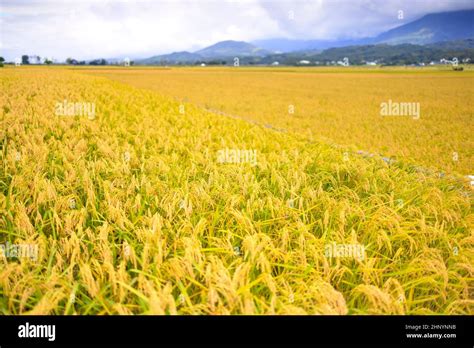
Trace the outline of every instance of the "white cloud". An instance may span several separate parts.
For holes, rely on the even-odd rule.
[[[127,0],[83,0],[78,2],[53,0],[34,1],[20,0],[2,0],[0,14],[0,46],[3,56],[10,60],[23,54],[35,54],[62,59],[70,56],[80,59],[123,56],[140,57],[180,50],[195,50],[222,40],[234,39],[248,41],[267,38],[286,37],[305,39],[328,39],[370,36],[400,24],[396,17],[399,9],[403,10],[407,21],[427,13],[471,7],[471,0],[430,1],[426,0],[319,0],[237,0],[233,1],[205,0]],[[289,20],[289,11],[294,11],[294,20]]]
[[[433,13],[470,8],[474,7],[472,0],[451,0],[447,1],[431,0],[307,0],[285,1],[270,1],[262,0],[261,2],[270,17],[277,21],[281,30],[285,32],[288,38],[311,39],[348,39],[375,36],[381,32],[409,22],[429,13]],[[403,10],[403,21],[398,18],[398,10]],[[289,17],[289,11],[293,11],[293,21]]]
[[[96,1],[88,0],[75,3],[54,1],[32,2],[18,1],[2,4],[2,53],[9,58],[26,53],[53,56],[62,59],[71,56],[82,59],[96,57],[110,57],[126,55],[139,56],[169,52],[169,51],[195,49],[226,39],[247,40],[266,36],[271,33],[280,34],[277,24],[256,1],[235,2],[201,1]]]

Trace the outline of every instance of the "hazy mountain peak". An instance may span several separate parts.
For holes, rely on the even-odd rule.
[[[242,41],[226,40],[227,41],[222,41],[207,47],[195,52],[197,54],[205,58],[227,57],[236,56],[234,57],[253,56],[263,56],[270,53],[269,51],[265,50],[247,42]]]
[[[426,15],[414,21],[399,26],[372,38],[333,40],[295,40],[283,38],[279,38],[260,40],[254,41],[254,44],[265,49],[276,51],[289,52],[301,50],[322,49],[354,45],[363,45],[380,43],[397,44],[409,43],[423,45],[436,42],[467,39],[474,37],[474,10],[462,10],[458,11],[434,13]]]
[[[398,27],[381,34],[376,38],[376,42],[381,43],[398,44],[402,43],[425,44],[442,41],[457,40],[474,37],[474,10],[463,10],[461,11],[435,13],[426,15],[419,19],[404,25]]]

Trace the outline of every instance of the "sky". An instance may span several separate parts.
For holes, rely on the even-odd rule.
[[[260,39],[281,38],[316,40],[352,39],[372,36],[419,18],[428,13],[474,8],[473,0],[173,0],[10,0],[0,0],[0,54],[8,61],[25,54],[51,58],[60,61],[70,57],[80,59],[126,57],[137,58],[185,50],[194,51],[223,40],[251,41]]]

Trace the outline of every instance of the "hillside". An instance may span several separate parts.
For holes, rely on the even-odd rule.
[[[262,57],[272,52],[264,50],[246,42],[234,41],[228,40],[230,41],[223,41],[202,49],[193,53],[185,51],[181,52],[176,52],[169,54],[155,56],[137,61],[137,64],[145,65],[162,64],[180,64],[184,63],[191,64],[202,61],[203,62],[208,62],[218,60],[220,64],[222,60],[233,60],[234,57],[244,58],[245,57]]]
[[[456,56],[459,60],[469,58],[472,63],[474,60],[474,39],[467,39],[463,40],[448,41],[424,45],[403,44],[397,45],[382,44],[370,45],[358,45],[342,47],[337,47],[324,50],[310,50],[280,54],[275,54],[269,55],[263,58],[255,58],[244,61],[255,64],[270,64],[277,60],[280,64],[295,65],[301,60],[306,60],[310,61],[312,65],[324,65],[329,62],[336,62],[348,57],[351,64],[365,64],[365,62],[376,61],[381,64],[392,65],[396,65],[417,64],[421,62],[429,63],[432,61],[438,62],[443,58],[451,59]]]
[[[270,53],[269,51],[262,49],[251,44],[246,42],[240,41],[233,41],[229,40],[220,42],[200,50],[195,53],[204,58],[209,59],[221,58],[254,56],[259,57],[264,56]]]
[[[402,43],[419,44],[428,44],[443,41],[447,41],[474,38],[474,10],[465,10],[459,11],[429,14],[417,20],[385,32],[376,37],[375,43],[402,44]]]
[[[467,58],[474,62],[474,54],[473,39],[459,41],[438,43],[425,46],[408,44],[392,45],[384,44],[360,46],[353,46],[338,48],[333,48],[326,50],[321,53],[317,52],[306,54],[314,60],[329,61],[335,61],[340,60],[344,57],[348,57],[352,64],[362,64],[368,61],[376,61],[382,64],[396,65],[415,64],[422,62],[428,63],[432,61],[438,62],[444,58],[451,59],[456,56],[460,61]]]
[[[155,56],[144,59],[138,60],[137,64],[145,65],[162,64],[169,64],[183,62],[193,63],[202,59],[202,57],[196,54],[185,51],[175,52],[168,54]]]
[[[406,44],[415,44],[420,45],[431,44],[437,42],[469,39],[474,37],[474,10],[461,10],[463,11],[446,12],[430,14],[406,24],[402,25],[373,37],[357,39],[321,40],[299,40],[280,38],[257,40],[253,42],[257,46],[274,51],[281,51],[281,53],[286,53],[298,51],[319,50],[340,47],[360,45],[389,44],[393,45]]]

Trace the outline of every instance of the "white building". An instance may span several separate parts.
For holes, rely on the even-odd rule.
[[[337,61],[337,65],[345,66],[349,66],[349,61],[347,57],[346,57],[341,61]]]

